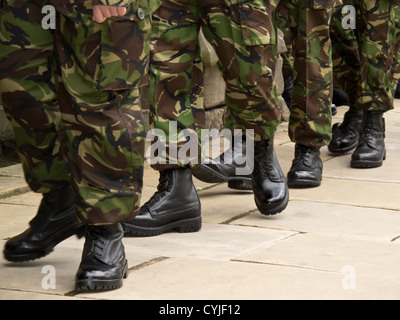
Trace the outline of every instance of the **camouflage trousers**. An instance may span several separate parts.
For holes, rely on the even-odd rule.
[[[55,30],[45,29],[40,25],[44,16],[41,12],[45,2],[38,0],[4,0],[0,27],[0,97],[13,126],[27,182],[33,191],[43,193],[71,185],[74,192],[78,218],[86,224],[106,224],[133,219],[139,210],[142,185],[145,134],[139,98],[139,86],[147,83],[146,77],[149,59],[148,39],[150,28],[150,13],[138,22],[137,14],[128,10],[127,19],[109,19],[103,24],[93,23],[91,12],[91,1],[54,0],[49,2],[57,11],[57,25]]]
[[[274,1],[254,1],[243,3],[237,0],[230,1],[226,0],[162,0],[162,6],[153,14],[152,31],[150,78],[151,126],[165,132],[166,153],[162,156],[164,164],[154,164],[153,168],[161,170],[183,165],[171,155],[172,144],[178,149],[187,142],[187,137],[178,134],[187,127],[198,133],[205,125],[205,115],[203,105],[202,64],[199,46],[199,31],[201,27],[207,40],[212,44],[219,58],[219,65],[226,83],[226,95],[225,100],[228,107],[228,116],[224,123],[227,128],[254,129],[255,140],[272,137],[280,120],[274,76],[276,57],[274,50],[276,43],[276,36],[272,18],[276,5]],[[178,131],[170,132],[169,127],[170,121],[176,121]],[[196,165],[201,160],[197,157],[189,160],[189,165]]]
[[[358,109],[366,111],[387,111],[393,108],[393,99],[400,73],[399,67],[400,55],[400,6],[398,1],[388,0],[374,0],[366,1],[352,0],[348,2],[356,9],[356,21],[355,29],[350,28],[345,31],[342,26],[343,19],[350,13],[338,11],[335,15],[332,31],[333,45],[333,58],[335,82],[347,92],[350,98],[350,103]]]
[[[330,26],[335,7],[341,4],[341,1],[331,0],[309,0],[305,1],[293,0],[281,0],[277,18],[277,24],[286,34],[290,31],[290,44],[292,59],[287,59],[283,72],[286,77],[293,72],[294,82],[289,123],[289,135],[292,141],[299,144],[315,147],[321,147],[329,143],[332,135],[331,126],[331,107],[333,88],[332,57],[332,50],[330,34]]]

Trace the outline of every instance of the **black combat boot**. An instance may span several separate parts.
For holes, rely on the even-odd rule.
[[[337,106],[348,106],[350,103],[350,99],[348,94],[343,90],[339,88],[335,87],[334,86],[333,91],[332,103],[336,105]]]
[[[285,101],[287,108],[289,108],[290,110],[291,105],[293,89],[294,84],[294,80],[293,76],[289,76],[284,78],[284,90],[282,94],[282,96]]]
[[[360,132],[363,119],[363,111],[359,110],[354,107],[350,107],[344,116],[343,122],[334,124],[332,128],[332,140],[328,146],[328,150],[333,153],[341,154],[352,150],[357,147]]]
[[[78,222],[74,206],[74,201],[71,188],[68,187],[63,189],[44,194],[36,216],[30,222],[30,227],[22,233],[8,240],[5,245],[3,253],[6,260],[14,262],[19,262],[37,259],[45,256],[50,253],[57,244],[76,233],[81,238],[84,233],[84,226]]]
[[[232,189],[241,190],[252,190],[252,180],[251,175],[237,175],[237,169],[244,168],[244,164],[238,165],[239,161],[238,162],[239,157],[244,158],[246,157],[246,141],[245,137],[242,137],[241,141],[237,139],[233,139],[231,148],[221,155],[218,160],[207,158],[205,162],[192,169],[193,176],[204,182],[211,183],[215,183],[228,182],[228,187]]]
[[[320,158],[320,153],[319,148],[308,147],[296,143],[295,148],[295,156],[290,169],[287,175],[288,186],[292,188],[302,188],[315,187],[320,185],[322,180],[322,170],[323,166],[322,161]]]
[[[364,113],[364,119],[358,145],[355,151],[353,152],[351,160],[351,167],[356,168],[373,168],[382,166],[383,160],[386,160],[386,152],[384,139],[385,137],[385,127],[383,115],[383,112],[375,111],[369,111]]]
[[[158,187],[158,191],[141,207],[140,212],[133,220],[122,223],[127,236],[155,236],[171,230],[176,230],[179,232],[196,232],[200,230],[202,225],[201,216],[201,207],[198,195],[192,180],[191,168],[178,168],[160,171],[160,177]]]
[[[289,197],[289,193],[287,183],[277,158],[273,145],[273,138],[269,138],[261,141],[255,142],[254,155],[254,169],[252,174],[253,190],[255,202],[259,211],[265,215],[277,214],[285,209],[288,203]]]
[[[122,240],[124,233],[121,224],[112,224],[114,225],[96,226],[88,226],[86,230],[86,239],[83,250],[81,262],[76,275],[76,279],[75,290],[79,292],[82,291],[101,291],[117,289],[121,287],[123,283],[123,278],[127,278],[128,274],[128,263],[125,256],[125,252]]]

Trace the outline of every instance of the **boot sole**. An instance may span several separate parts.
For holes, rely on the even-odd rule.
[[[123,283],[123,279],[128,278],[129,271],[128,270],[128,262],[126,261],[122,277],[117,279],[93,279],[77,280],[75,286],[75,291],[79,293],[80,292],[97,292],[108,291],[118,289],[122,287]]]
[[[287,207],[289,200],[289,190],[290,189],[286,188],[286,193],[285,197],[283,201],[279,206],[273,208],[269,208],[271,207],[267,205],[259,205],[256,200],[255,202],[257,207],[260,213],[264,215],[274,215],[279,213],[283,211]]]
[[[383,165],[383,161],[386,160],[386,150],[384,153],[383,159],[379,161],[375,161],[359,160],[351,160],[351,164],[350,162],[352,168],[375,168],[380,167]]]
[[[351,167],[354,168],[375,168],[380,167],[383,165],[383,161],[374,162],[372,161],[358,161],[352,160],[351,163]]]
[[[200,166],[192,169],[192,173],[195,178],[204,182],[211,183],[217,183],[228,182],[228,187],[232,189],[241,190],[252,190],[252,178],[244,178],[228,177],[223,175],[209,167],[205,166]]]
[[[56,237],[52,243],[42,250],[38,252],[29,253],[21,254],[15,254],[8,252],[4,248],[3,254],[5,259],[11,262],[26,262],[31,261],[42,258],[46,256],[51,253],[56,245],[68,238],[75,235],[80,239],[84,236],[85,232],[85,227],[79,227],[77,231],[65,233],[60,236]]]
[[[138,236],[142,237],[151,236],[155,236],[160,235],[166,232],[175,230],[181,233],[185,233],[196,232],[200,230],[202,226],[202,217],[194,218],[176,221],[159,227],[152,228],[148,228],[144,227],[134,226],[122,223],[125,231],[125,235],[130,236]]]
[[[311,188],[320,186],[322,182],[321,180],[319,181],[306,180],[296,179],[298,180],[288,182],[288,187],[291,188]]]
[[[344,154],[353,150],[357,147],[358,143],[358,140],[356,143],[352,145],[345,148],[340,149],[336,149],[328,145],[328,149],[331,153],[336,154]]]

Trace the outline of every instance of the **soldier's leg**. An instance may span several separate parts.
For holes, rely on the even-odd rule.
[[[281,53],[282,61],[283,59],[282,73],[284,80],[284,90],[282,95],[288,108],[290,107],[292,98],[293,84],[293,48],[290,30],[290,23],[287,9],[285,0],[280,0],[276,11],[275,18],[276,25],[282,32],[284,37],[284,41],[287,49],[287,52]]]
[[[64,125],[69,163],[72,179],[72,185],[76,195],[76,207],[80,220],[90,225],[113,224],[133,218],[139,211],[142,186],[145,132],[139,96],[139,86],[147,83],[147,73],[149,61],[149,52],[148,41],[150,25],[149,16],[139,22],[114,18],[99,24],[92,21],[92,6],[83,0],[63,3],[51,2],[59,14],[55,34],[57,46],[56,51],[61,70],[59,94],[61,116]],[[127,18],[137,14],[129,11]]]
[[[43,197],[36,216],[30,222],[30,227],[23,233],[10,239],[6,244],[4,252],[5,258],[11,261],[23,261],[40,258],[48,254],[56,244],[75,233],[81,228],[76,217],[69,174],[63,154],[60,141],[61,122],[56,93],[55,69],[53,55],[53,36],[50,30],[46,30],[41,26],[42,17],[42,1],[38,0],[23,1],[19,0],[8,0],[4,4],[0,27],[0,98],[14,129],[15,137],[26,180],[30,188],[35,192],[42,193]]]
[[[332,69],[331,46],[329,27],[333,12],[333,8],[326,8],[316,5],[316,2],[308,1],[286,0],[293,43],[294,69],[294,83],[292,99],[290,108],[289,135],[292,141],[296,143],[295,148],[295,157],[288,175],[288,184],[292,187],[311,187],[320,185],[322,178],[322,164],[319,149],[330,142],[331,136],[331,102],[333,86],[332,81]]]
[[[201,217],[200,202],[193,182],[190,167],[199,164],[201,154],[198,139],[205,122],[202,95],[202,68],[198,38],[199,28],[199,13],[197,0],[182,1],[176,0],[163,0],[161,7],[153,14],[151,48],[150,83],[150,123],[158,141],[151,146],[159,149],[150,154],[158,153],[157,157],[150,158],[151,166],[160,172],[160,178],[157,192],[142,207],[139,215],[133,220],[123,224],[127,235],[144,236],[155,236],[170,230],[176,230],[180,232],[194,232],[201,229]],[[191,145],[189,154],[181,152],[189,144]],[[190,130],[192,134],[189,141],[185,133],[185,129]]]
[[[363,127],[360,140],[358,145],[352,156],[351,166],[357,168],[371,168],[381,166],[386,156],[386,152],[384,140],[385,134],[383,113],[393,108],[393,84],[396,78],[395,76],[399,63],[397,59],[398,55],[399,44],[396,40],[397,34],[395,9],[399,4],[395,1],[387,0],[377,1],[373,1],[357,1],[359,8],[358,28],[357,28],[359,43],[361,63],[360,76],[358,84],[356,107],[364,112],[364,118]]]
[[[254,170],[252,176],[252,184],[256,203],[261,213],[266,214],[274,214],[282,211],[286,207],[288,199],[288,192],[286,182],[273,148],[273,137],[280,119],[274,76],[276,61],[275,55],[276,35],[272,17],[276,8],[276,2],[257,2],[246,4],[235,1],[217,0],[219,1],[199,0],[204,35],[213,46],[219,58],[219,65],[226,83],[226,102],[230,117],[234,122],[233,127],[241,129],[244,136],[249,129],[254,132],[255,147],[254,160]],[[236,174],[234,166],[230,174],[226,164],[213,163],[203,168],[208,169],[210,173],[228,178],[234,179]],[[242,152],[253,154],[253,150],[241,148],[234,148],[233,153],[238,149]],[[232,124],[226,123],[231,128]],[[265,177],[274,177],[269,179]]]
[[[51,2],[59,14],[55,34],[57,46],[57,56],[61,70],[61,80],[59,94],[61,116],[65,127],[67,148],[73,186],[76,198],[76,206],[79,218],[88,225],[81,261],[76,276],[75,290],[109,290],[119,288],[127,274],[128,266],[122,241],[124,233],[120,222],[134,218],[139,212],[143,175],[145,132],[139,96],[139,87],[147,83],[149,59],[149,40],[151,24],[150,16],[154,7],[139,7],[128,4],[126,16],[109,18],[100,24],[92,20],[94,11],[90,1],[83,0],[62,2],[55,0]],[[149,3],[156,4],[156,0]]]
[[[355,32],[352,28],[345,29],[342,25],[343,19],[349,19],[348,15],[353,13],[345,10],[341,10],[345,7],[338,7],[334,13],[331,26],[331,30],[333,65],[334,85],[343,89],[347,94],[349,98],[349,109],[345,114],[342,123],[335,123],[332,127],[332,139],[328,146],[328,150],[335,154],[341,154],[352,150],[357,147],[363,115],[363,111],[356,108],[355,105],[357,98],[357,86],[360,68],[360,58],[358,44]]]

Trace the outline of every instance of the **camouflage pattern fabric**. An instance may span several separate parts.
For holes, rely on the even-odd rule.
[[[186,142],[184,136],[178,137],[182,130],[189,128],[198,133],[205,126],[202,95],[201,64],[198,40],[200,26],[206,38],[214,47],[219,58],[219,66],[227,83],[226,98],[229,116],[224,123],[228,128],[255,129],[255,140],[271,137],[280,121],[280,117],[273,73],[275,62],[273,47],[276,43],[276,37],[273,25],[272,16],[276,6],[275,2],[253,1],[249,2],[217,0],[190,0],[185,2],[176,0],[163,0],[162,5],[153,17],[150,93],[152,100],[152,127],[162,129],[166,134],[166,153],[160,157],[168,164],[153,165],[153,169],[162,170],[183,165],[169,153],[171,141],[177,141],[174,150]],[[175,133],[169,132],[169,121],[177,121],[179,130]],[[191,165],[195,165],[201,161],[197,158],[189,160]]]
[[[345,29],[342,25],[343,19],[346,19],[349,13],[348,11],[342,11],[343,7],[339,7],[334,13],[331,26],[332,54],[334,82],[334,86],[342,88],[348,95],[351,106],[355,106],[357,98],[357,92],[358,80],[361,64],[357,36],[352,28]]]
[[[63,183],[71,182],[75,195],[78,218],[88,224],[108,224],[133,219],[138,212],[142,187],[145,131],[139,101],[139,86],[147,84],[146,76],[149,60],[149,47],[147,43],[151,26],[150,16],[159,4],[156,0],[124,1],[128,8],[127,17],[107,19],[102,25],[92,21],[92,1],[53,0],[45,3],[55,6],[57,13],[57,28],[53,31],[45,31],[41,26],[43,1],[6,0],[1,24],[0,61],[0,72],[1,98],[15,128],[20,154],[25,160],[24,168],[30,185],[34,191],[43,192],[59,187],[59,179]],[[70,172],[70,180],[62,158],[66,156]],[[138,8],[142,8],[142,15],[138,14]],[[32,172],[38,172],[31,180]]]
[[[188,165],[180,162],[177,156],[178,152],[187,141],[186,136],[182,134],[185,130],[190,130],[200,135],[200,131],[205,125],[205,114],[203,106],[202,64],[198,36],[200,30],[198,1],[173,1],[163,0],[161,6],[153,15],[151,38],[151,54],[149,94],[150,104],[150,127],[161,130],[166,136],[157,135],[157,142],[164,145],[166,153],[157,153],[158,159],[151,159],[156,162],[151,162],[153,168],[159,170]],[[194,142],[197,153],[188,159],[190,164],[199,164],[200,148],[197,137]],[[169,127],[173,120],[176,125],[176,131]]]
[[[42,13],[42,1],[26,1],[8,0],[3,2],[3,13],[1,17],[0,32],[0,98],[14,130],[20,158],[28,185],[35,192],[46,193],[53,189],[61,188],[71,183],[65,161],[62,154],[58,133],[61,128],[61,119],[58,107],[56,81],[54,76],[56,68],[53,57],[53,40],[52,31],[41,27]]]
[[[400,50],[400,6],[398,2],[388,0],[378,1],[364,1],[352,0],[347,3],[356,7],[356,29],[344,30],[341,24],[343,16],[341,10],[335,13],[332,29],[335,82],[347,92],[350,98],[350,103],[360,110],[369,111],[387,111],[393,108],[393,100],[394,94],[400,74],[399,66]]]
[[[358,84],[356,108],[366,111],[387,111],[393,108],[393,86],[396,81],[394,75],[397,69],[399,61],[398,60],[399,44],[396,40],[397,33],[396,24],[395,8],[399,6],[399,1],[389,0],[375,0],[363,1],[357,0],[356,3],[358,11],[357,20],[357,28],[355,29],[358,34],[361,68]]]
[[[292,0],[283,0],[285,4],[292,43],[294,85],[293,89],[292,102],[290,107],[289,136],[293,142],[312,147],[320,147],[329,143],[331,139],[331,102],[333,89],[332,60],[332,52],[330,36],[330,24],[335,7],[343,3],[338,0],[310,0],[306,1]]]

